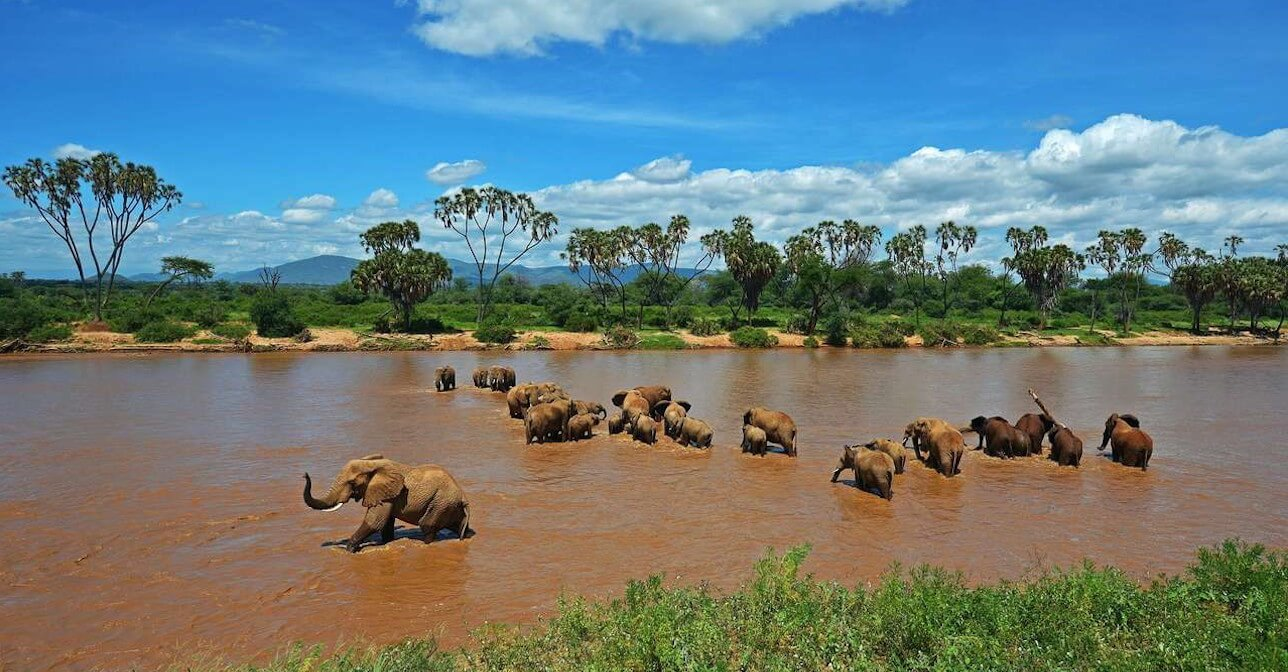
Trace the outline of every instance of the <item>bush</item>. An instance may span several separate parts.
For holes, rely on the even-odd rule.
[[[826,331],[825,338],[825,342],[830,346],[844,347],[847,342],[847,335],[850,328],[850,322],[846,315],[837,313],[828,317],[825,327]]]
[[[694,319],[694,308],[690,305],[680,305],[673,308],[671,314],[671,321],[675,327],[686,328],[690,327]]]
[[[809,336],[804,339],[802,343],[803,347],[808,348],[818,348],[820,344],[818,340],[813,336]]]
[[[290,301],[283,292],[264,290],[257,293],[251,303],[250,316],[260,336],[271,338],[293,337],[306,327],[295,315]]]
[[[968,345],[977,346],[988,345],[996,342],[1000,340],[1000,335],[996,329],[987,325],[966,325],[961,328],[961,335],[964,343]]]
[[[695,336],[702,337],[714,336],[724,331],[719,321],[713,318],[705,317],[697,317],[692,320],[690,328],[691,333]]]
[[[899,348],[906,347],[905,338],[896,325],[889,323],[884,323],[878,326],[865,325],[855,328],[851,333],[851,346],[857,348]]]
[[[35,330],[48,324],[50,320],[50,316],[46,310],[35,301],[24,298],[2,298],[0,302],[0,339],[23,338]]]
[[[738,329],[730,333],[730,338],[735,345],[744,348],[764,348],[773,347],[778,344],[778,338],[761,328],[756,327],[746,326]]]
[[[183,324],[171,321],[157,321],[144,326],[134,332],[135,341],[149,343],[165,343],[177,341],[190,337],[196,332],[193,328]]]
[[[350,281],[345,281],[330,287],[327,291],[328,298],[334,303],[341,305],[357,305],[365,302],[368,298],[367,294],[358,289]]]
[[[230,340],[240,340],[246,338],[250,335],[251,331],[250,326],[240,323],[226,323],[214,326],[210,329],[211,333],[222,338]]]
[[[666,333],[656,333],[643,337],[638,344],[638,349],[655,350],[678,350],[685,349],[689,346],[682,338],[674,334]]]
[[[610,328],[604,332],[601,342],[606,347],[618,349],[628,349],[633,348],[639,345],[641,339],[636,332],[627,327],[618,325]]]
[[[787,320],[784,327],[784,332],[792,334],[805,334],[808,326],[808,316],[803,314],[793,314]]]
[[[33,342],[42,343],[65,341],[72,337],[73,332],[70,326],[63,324],[44,324],[33,329],[27,333],[26,340]]]
[[[527,345],[527,349],[540,350],[547,350],[551,349],[551,342],[546,336],[539,334],[535,334],[531,336]]]
[[[219,303],[209,302],[198,307],[193,313],[193,320],[199,327],[207,329],[214,327],[224,321],[227,316],[226,310]]]
[[[168,319],[155,306],[145,309],[141,306],[131,306],[122,309],[112,315],[108,321],[113,331],[121,333],[134,333],[148,325]]]
[[[919,333],[925,347],[939,347],[958,344],[959,332],[957,326],[951,323],[941,322],[923,324]]]
[[[590,312],[568,315],[563,325],[564,329],[574,332],[590,333],[595,331],[599,328],[599,324],[595,316]]]
[[[477,329],[474,333],[474,338],[482,343],[503,344],[509,343],[515,340],[516,334],[514,329],[506,325],[495,323],[487,323]]]

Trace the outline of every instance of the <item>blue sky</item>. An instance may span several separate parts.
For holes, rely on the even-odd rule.
[[[746,211],[776,240],[818,219],[852,217],[893,229],[952,216],[983,229],[980,258],[996,253],[1005,226],[1043,223],[1068,242],[1085,245],[1099,227],[1137,225],[1149,231],[1176,230],[1212,248],[1222,232],[1239,231],[1264,253],[1288,231],[1287,71],[1288,2],[963,2],[940,0],[576,0],[544,4],[518,0],[131,2],[0,1],[0,41],[9,53],[0,63],[0,162],[6,165],[61,151],[109,150],[153,166],[184,191],[188,205],[167,216],[126,258],[127,271],[147,271],[166,253],[205,255],[227,271],[332,252],[357,255],[356,231],[383,218],[410,216],[427,221],[429,201],[461,181],[530,191],[569,227],[662,221],[682,210],[704,231]],[[67,264],[61,245],[3,190],[0,200],[0,267],[51,273]],[[459,257],[448,239],[430,230],[425,246]],[[558,241],[533,261],[555,263]]]

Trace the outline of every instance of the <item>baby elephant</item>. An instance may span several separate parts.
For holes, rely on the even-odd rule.
[[[608,428],[609,434],[614,435],[622,433],[625,427],[625,420],[619,415],[609,418],[608,423]]]
[[[1078,467],[1083,454],[1083,441],[1064,425],[1058,425],[1049,431],[1048,437],[1052,448],[1048,457],[1062,466]]]
[[[895,474],[900,474],[904,473],[906,462],[906,451],[902,444],[888,439],[876,439],[864,445],[864,448],[884,453],[890,456],[894,464]]]
[[[456,385],[456,373],[454,368],[450,366],[435,368],[435,387],[437,391],[443,392],[455,389]]]
[[[631,435],[636,440],[651,445],[656,443],[657,437],[657,424],[651,417],[642,414],[636,418],[632,424]]]
[[[591,438],[593,435],[593,428],[599,423],[599,417],[591,413],[582,413],[573,416],[569,421],[568,428],[568,440],[574,441]]]
[[[743,430],[743,437],[741,448],[743,452],[749,452],[756,455],[763,456],[767,453],[767,437],[764,431],[758,427],[753,425],[744,425]]]
[[[676,439],[679,444],[687,447],[710,448],[713,436],[713,429],[704,421],[688,416],[680,417],[679,423],[676,427]]]
[[[893,459],[887,454],[881,451],[846,445],[839,463],[832,475],[831,480],[834,484],[843,470],[854,469],[856,484],[860,489],[877,492],[883,499],[892,500],[892,485],[895,467]]]

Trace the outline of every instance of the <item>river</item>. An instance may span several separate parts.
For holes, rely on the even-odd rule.
[[[235,660],[262,659],[289,642],[388,641],[433,634],[447,645],[465,644],[471,629],[486,622],[529,622],[550,611],[561,591],[598,596],[618,595],[627,580],[661,572],[668,580],[735,589],[766,549],[812,544],[807,571],[851,584],[872,580],[891,564],[935,563],[962,571],[971,581],[1023,577],[1086,559],[1117,565],[1140,579],[1185,568],[1197,547],[1235,536],[1276,546],[1288,546],[1288,348],[1216,346],[874,351],[529,352],[10,356],[0,361],[0,668],[158,667],[203,651]],[[946,480],[911,460],[890,502],[828,480],[843,442],[900,436],[904,424],[919,414],[964,423],[976,414],[1017,417],[1035,408],[1025,391],[1030,385],[1087,443],[1083,466],[1075,471],[1038,458],[1002,461],[969,452],[960,477]],[[712,450],[689,450],[667,443],[649,448],[606,434],[581,443],[524,447],[520,422],[508,419],[502,395],[469,387],[470,372],[479,363],[507,363],[525,380],[558,380],[577,397],[608,402],[614,390],[640,384],[668,384],[717,430]],[[346,461],[375,451],[409,464],[433,462],[451,470],[470,496],[474,538],[424,545],[406,529],[394,543],[352,555],[324,543],[345,539],[359,523],[359,506],[324,514],[307,509],[299,497],[304,470],[325,484]],[[800,427],[800,458],[743,456],[737,449],[742,411],[755,403],[790,412]],[[1149,472],[1125,469],[1096,454],[1104,421],[1114,411],[1136,413],[1156,442]],[[446,395],[433,392],[433,368],[453,364],[463,387]]]

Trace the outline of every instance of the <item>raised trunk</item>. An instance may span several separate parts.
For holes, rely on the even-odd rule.
[[[343,505],[344,501],[339,500],[339,496],[340,482],[338,478],[325,495],[320,499],[313,497],[311,491],[311,479],[307,472],[304,476],[305,480],[305,484],[303,492],[303,497],[306,505],[316,510],[331,511],[338,509]]]

